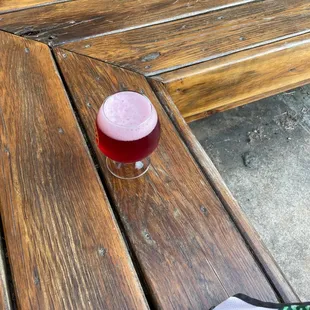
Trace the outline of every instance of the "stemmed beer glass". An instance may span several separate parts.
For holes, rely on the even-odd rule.
[[[159,142],[160,136],[160,125],[157,113],[151,101],[145,96],[133,91],[123,91],[114,94],[106,98],[99,110],[96,122],[96,143],[102,153],[106,155],[106,162],[108,170],[115,176],[124,179],[131,179],[136,178],[142,175],[148,170],[150,163],[149,155],[155,150]]]

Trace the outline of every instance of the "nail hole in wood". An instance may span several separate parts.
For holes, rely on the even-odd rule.
[[[145,240],[148,244],[150,244],[154,243],[153,239],[152,238],[148,231],[145,229],[142,231],[142,235]]]
[[[208,211],[204,206],[200,206],[200,208],[201,212],[205,215],[208,215]]]
[[[99,246],[98,251],[99,256],[103,256],[101,257],[105,256],[105,255],[107,251],[105,248],[101,247],[100,248]]]
[[[34,282],[36,286],[39,286],[40,284],[40,280],[38,272],[36,268],[33,270]]]

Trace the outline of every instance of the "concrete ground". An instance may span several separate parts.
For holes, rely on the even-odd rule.
[[[208,118],[194,122],[190,125],[194,133],[219,170],[226,183],[256,229],[295,290],[302,300],[310,300],[310,85],[231,110],[213,115]]]

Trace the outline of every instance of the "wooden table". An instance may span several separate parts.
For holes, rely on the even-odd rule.
[[[0,169],[0,201],[2,225],[0,303],[2,309],[197,309],[208,309],[234,294],[241,292],[268,302],[299,300],[227,188],[213,164],[191,132],[186,122],[309,82],[310,36],[310,3],[305,0],[200,0],[150,0],[146,1],[132,0],[117,1],[101,0],[35,0],[11,1],[3,0],[0,5]],[[162,126],[162,134],[159,148],[152,156],[152,165],[146,176],[129,181],[114,178],[106,170],[104,157],[95,146],[94,127],[96,114],[105,97],[120,90],[134,90],[147,95],[156,107]]]

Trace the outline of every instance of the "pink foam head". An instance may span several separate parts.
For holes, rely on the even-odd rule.
[[[132,141],[141,139],[151,133],[157,124],[158,117],[155,109],[151,102],[147,97],[132,91],[122,91],[114,94],[108,97],[100,109],[97,118],[97,123],[102,132],[114,139],[124,141]]]

